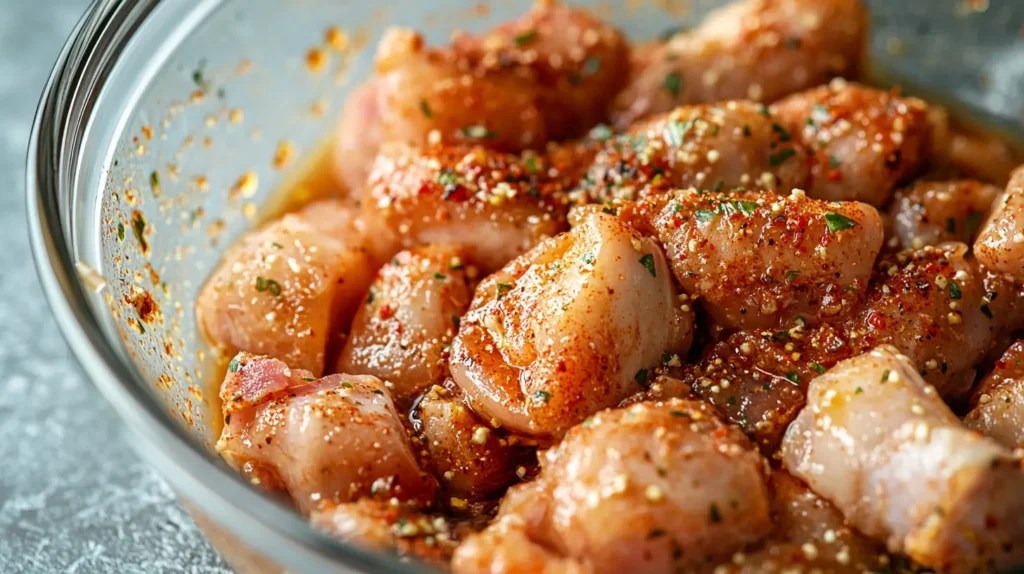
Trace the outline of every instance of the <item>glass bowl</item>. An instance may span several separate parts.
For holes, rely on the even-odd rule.
[[[66,338],[85,370],[122,418],[135,447],[177,490],[233,565],[245,571],[400,571],[416,569],[391,557],[338,543],[312,529],[292,509],[258,493],[227,468],[212,450],[218,418],[215,387],[218,365],[196,331],[192,305],[200,286],[228,244],[257,220],[258,206],[328,139],[348,90],[371,70],[373,46],[388,25],[412,26],[425,32],[428,42],[443,43],[454,29],[482,30],[522,13],[527,3],[399,0],[377,3],[340,0],[96,0],[88,10],[61,53],[41,98],[28,151],[28,207],[32,244],[43,288]],[[1024,4],[1008,1],[874,1],[872,5],[871,76],[878,83],[900,83],[911,92],[948,105],[1017,141],[1024,135],[1021,116],[1024,105]],[[638,39],[654,38],[667,28],[692,25],[721,1],[634,0],[622,3],[582,2]]]

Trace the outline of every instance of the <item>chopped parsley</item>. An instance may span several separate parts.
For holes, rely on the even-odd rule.
[[[439,272],[435,272],[434,277],[436,279],[440,281],[445,281],[448,277],[444,274]]]
[[[682,88],[682,77],[678,71],[674,71],[667,74],[664,78],[661,85],[662,89],[674,97],[678,96]]]
[[[777,167],[796,154],[795,150],[791,148],[784,148],[769,155],[769,165],[772,167]]]
[[[534,30],[530,30],[519,34],[515,36],[514,40],[517,45],[522,46],[527,44],[531,42],[537,38],[537,32]]]
[[[584,77],[595,75],[600,70],[601,64],[601,59],[596,56],[592,56],[584,62],[581,72]]]
[[[777,123],[773,123],[771,126],[772,131],[779,135],[779,141],[783,142],[787,142],[791,141],[791,135],[784,127]]]
[[[642,387],[646,387],[647,382],[649,373],[647,369],[641,369],[634,375],[634,380]]]
[[[887,370],[884,370],[880,380],[880,383],[885,384],[888,380],[889,376],[891,372],[889,369],[885,369]]]
[[[824,215],[826,220],[826,224],[829,232],[834,233],[843,230],[855,227],[859,225],[856,221],[835,212],[826,212]]]
[[[124,223],[119,223],[117,229],[117,233],[118,241],[124,241],[125,237],[125,228],[123,224]]]
[[[863,392],[863,391],[862,387],[858,386],[855,391],[855,394],[862,394]]]
[[[790,381],[795,384],[799,384],[801,380],[799,374],[794,371],[792,371],[785,374],[786,379]]]
[[[275,296],[279,296],[281,293],[281,286],[276,280],[259,276],[256,279],[255,287],[258,292],[268,292]]]
[[[596,258],[594,254],[590,253],[586,253],[583,258],[583,262],[586,264],[591,265],[595,262]]]
[[[512,289],[512,285],[503,283],[498,283],[496,289],[497,287],[497,299],[501,299],[506,293]]]
[[[827,370],[824,366],[816,362],[811,362],[810,365],[813,370],[820,374],[824,374]]]
[[[531,396],[532,402],[539,404],[545,404],[550,400],[552,396],[549,392],[543,390],[539,390],[534,392]]]
[[[983,304],[980,308],[982,313],[986,315],[989,319],[993,319],[993,314],[988,304]]]
[[[650,273],[654,277],[656,277],[656,268],[654,258],[652,254],[649,253],[642,256],[639,261]]]
[[[420,109],[424,116],[428,118],[433,118],[432,111],[428,103],[425,99],[420,99]]]
[[[446,186],[457,184],[459,180],[458,176],[452,168],[447,167],[442,169],[441,169],[436,178],[437,183]]]
[[[231,360],[228,364],[228,371],[232,373],[238,372],[241,366],[239,359],[236,357],[231,359]]]
[[[716,524],[721,522],[722,518],[719,509],[715,503],[711,503],[709,507],[709,519],[711,522]]]
[[[950,299],[957,300],[962,299],[962,291],[959,285],[953,281],[948,281],[948,291]]]
[[[836,169],[840,167],[841,165],[841,161],[834,155],[829,154],[829,164],[831,168]]]
[[[735,203],[738,207],[740,212],[747,216],[752,215],[756,210],[758,206],[756,202],[743,200],[739,200]]]
[[[792,283],[800,274],[800,272],[796,270],[788,270],[785,275],[785,280],[787,284]]]
[[[463,137],[474,139],[493,139],[497,136],[494,132],[481,125],[475,125],[471,126],[466,126],[461,128],[460,131]]]

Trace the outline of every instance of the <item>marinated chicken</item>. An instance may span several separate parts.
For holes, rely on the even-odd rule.
[[[980,432],[1008,448],[1015,449],[1024,447],[1024,341],[1017,341],[996,361],[993,370],[978,383],[972,402],[972,408],[962,420],[967,427]]]
[[[706,404],[671,399],[666,402],[647,402],[600,413],[570,431],[560,445],[545,452],[538,482],[517,487],[492,526],[456,550],[455,572],[506,572],[498,558],[512,553],[504,544],[524,548],[516,554],[538,556],[538,561],[522,562],[515,571],[528,572],[532,564],[543,563],[545,555],[554,555],[557,571],[583,571],[622,572],[635,567],[646,573],[686,571],[729,556],[763,537],[772,529],[766,464],[740,432],[722,422]]]
[[[839,509],[849,523],[869,536],[886,542],[891,551],[905,553],[922,565],[950,572],[996,571],[1020,564],[1024,557],[1024,476],[1019,459],[1013,457],[1007,448],[964,427],[941,399],[936,389],[922,379],[913,363],[892,346],[885,345],[843,362],[810,383],[807,406],[788,429],[781,450],[784,466]]]
[[[481,282],[452,346],[449,366],[453,377],[476,411],[515,432],[542,437],[558,436],[598,411],[612,406],[644,387],[650,369],[656,366],[664,353],[686,354],[692,339],[693,312],[682,302],[661,248],[612,215],[595,213],[570,231],[546,241]]]
[[[869,16],[862,0],[743,0],[714,11],[697,27],[639,45],[583,8],[552,0],[538,0],[523,16],[479,34],[458,33],[431,47],[415,29],[391,28],[378,43],[374,74],[350,91],[321,181],[335,182],[335,199],[313,202],[245,234],[228,251],[196,298],[196,323],[209,343],[231,360],[219,388],[224,425],[216,449],[249,483],[295,507],[313,526],[341,541],[458,574],[617,574],[623,572],[740,574],[904,572],[979,573],[1024,569],[1024,171],[1008,144],[959,125],[945,109],[894,88],[862,84]]]
[[[676,33],[661,46],[650,52],[646,65],[614,101],[612,116],[617,126],[625,127],[648,115],[668,111],[677,106],[743,98],[769,103],[789,94],[821,84],[835,77],[857,75],[864,52],[868,17],[863,5],[857,0],[743,0],[714,11],[695,30]]]
[[[1018,168],[1012,175],[1004,193],[997,199],[993,212],[984,225],[974,245],[979,261],[994,271],[1011,275],[1018,282],[1024,282],[1024,169]]]

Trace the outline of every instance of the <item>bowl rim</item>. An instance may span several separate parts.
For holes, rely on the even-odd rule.
[[[204,452],[163,407],[133,364],[128,364],[104,334],[77,271],[69,234],[71,210],[62,208],[61,197],[72,197],[76,183],[74,177],[86,122],[121,51],[158,4],[184,0],[93,0],[77,23],[63,47],[44,86],[33,120],[26,156],[26,212],[31,250],[44,296],[66,343],[89,377],[121,419],[136,451],[186,498],[247,545],[285,565],[303,571],[329,571],[418,572],[423,570],[392,556],[344,544],[313,528],[288,506],[259,493],[236,474]]]

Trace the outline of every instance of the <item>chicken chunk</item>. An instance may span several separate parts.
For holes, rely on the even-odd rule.
[[[240,353],[231,362],[220,390],[225,424],[216,448],[227,464],[266,489],[284,491],[302,512],[307,514],[325,503],[346,503],[370,495],[427,504],[432,500],[435,484],[419,467],[398,414],[382,382],[374,377],[337,374],[315,379],[310,371],[290,368],[277,359]]]
[[[434,386],[418,401],[411,417],[417,431],[418,441],[427,454],[428,465],[449,495],[465,500],[481,500],[500,494],[521,475],[525,477],[526,469],[523,465],[536,466],[535,449],[530,441],[507,433],[482,420],[467,407],[460,391],[453,385]]]
[[[804,406],[807,386],[812,380],[843,358],[851,355],[857,348],[847,343],[844,336],[827,324],[810,330],[798,325],[789,330],[769,331],[740,331],[708,347],[697,364],[686,367],[682,378],[696,395],[711,403],[725,420],[740,427],[767,456],[775,453],[786,429]]]
[[[1009,448],[1014,449],[1024,447],[1024,340],[1019,340],[1012,345],[1001,358],[996,361],[994,370],[981,380],[972,400],[972,407],[963,420],[965,426],[982,433]]]
[[[627,408],[605,411],[569,431],[561,444],[545,453],[538,482],[513,495],[518,500],[503,506],[496,524],[457,551],[456,565],[463,553],[500,555],[507,541],[493,532],[518,523],[520,534],[509,542],[516,545],[524,538],[588,569],[605,572],[622,572],[637,569],[644,572],[684,572],[728,556],[763,537],[771,528],[768,488],[766,482],[767,465],[738,430],[723,423],[708,406],[698,402],[675,401],[639,403]]]
[[[678,33],[652,54],[648,63],[614,101],[611,118],[621,129],[647,115],[669,111],[676,106],[745,98],[766,102],[823,83],[836,76],[855,77],[859,69],[865,46],[867,13],[859,0],[747,0],[728,5],[711,13],[697,29]]]
[[[434,245],[401,252],[380,270],[362,306],[357,311],[348,337],[337,363],[336,372],[371,375],[385,381],[396,404],[405,409],[424,391],[434,385],[443,383],[448,374],[446,349],[455,333],[455,324],[468,307],[472,293],[466,278],[462,247]]]
[[[811,175],[808,193],[811,197],[832,201],[862,201],[880,208],[888,203],[896,187],[914,176],[925,167],[930,147],[931,128],[928,122],[928,106],[922,100],[835,79],[831,84],[795,94],[773,105],[772,110],[811,154]]]
[[[607,107],[627,75],[629,63],[629,45],[618,30],[595,19],[586,11],[556,2],[539,2],[521,19],[498,28],[481,37],[461,36],[450,47],[437,49],[425,47],[422,35],[406,29],[389,29],[378,47],[376,77],[384,140],[422,146],[434,139],[447,143],[483,144],[492,149],[511,151],[542,147],[549,140],[556,141],[578,136],[605,117]]]
[[[775,122],[764,106],[747,101],[730,101],[723,103],[682,107],[631,126],[624,134],[614,137],[608,132],[603,146],[581,185],[593,201],[609,202],[618,199],[631,199],[676,188],[693,187],[716,191],[751,184],[772,188],[792,189],[806,185],[808,174],[806,155],[781,125]]]
[[[731,329],[769,328],[803,317],[811,321],[834,316],[854,306],[862,295],[884,238],[881,218],[872,206],[854,202],[836,204],[810,199],[796,189],[787,197],[764,191],[739,191],[707,194],[691,189],[647,198],[636,207],[636,213],[622,214],[649,227],[666,250],[673,272],[685,292],[699,301],[719,326]]]
[[[643,238],[615,216],[596,213],[568,232],[548,240],[482,282],[453,342],[450,365],[453,378],[466,394],[475,410],[517,433],[538,436],[556,436],[598,411],[616,404],[645,385],[649,368],[656,366],[663,353],[685,353],[692,339],[693,314],[681,306],[664,256],[654,240]]]
[[[974,245],[974,249],[980,262],[995,272],[1011,274],[1018,283],[1024,283],[1024,166],[1014,171],[1005,192],[996,202],[993,213],[983,226],[978,238]]]
[[[391,242],[386,234],[371,236],[356,213],[333,202],[320,202],[299,213],[289,215],[247,235],[229,250],[198,296],[196,306],[197,322],[207,339],[214,345],[231,353],[238,350],[273,356],[296,368],[306,369],[317,375],[322,374],[332,343],[332,334],[344,332],[371,282],[381,254],[390,251]]]
[[[471,530],[464,524],[454,522],[441,515],[423,512],[415,504],[368,499],[362,499],[355,502],[339,504],[326,504],[311,514],[310,521],[313,526],[333,537],[366,549],[396,553],[400,557],[414,558],[436,567],[446,567],[461,537],[469,534]]]
[[[944,242],[956,241],[968,244],[972,242],[1000,192],[999,188],[973,180],[951,181],[920,181],[903,190],[898,191],[889,212],[893,222],[894,237],[904,249],[918,249],[927,245],[937,245]]]
[[[997,443],[964,428],[930,385],[926,384],[911,361],[890,346],[881,346],[866,354],[844,361],[811,383],[807,406],[788,430],[782,447],[782,460],[787,469],[836,506],[852,526],[926,566],[949,572],[995,571],[1024,564],[1024,473],[1018,460]]]
[[[879,260],[863,307],[840,328],[864,352],[880,344],[891,344],[912,359],[927,382],[935,386],[942,397],[951,400],[964,397],[971,387],[975,376],[975,365],[1005,341],[1009,333],[1023,324],[1022,292],[1003,277],[989,272],[972,258],[965,257],[967,247],[957,242],[884,257]]]
[[[739,555],[742,559],[732,561],[715,569],[715,574],[777,574],[783,572],[795,574],[808,573],[860,574],[882,570],[890,564],[890,559],[877,544],[848,526],[836,508],[813,492],[802,482],[785,471],[773,471],[771,479],[773,530],[767,539],[752,550]]]
[[[447,147],[433,146],[423,150],[395,147],[378,157],[368,185],[369,198],[364,207],[364,214],[380,219],[399,236],[406,247],[431,243],[457,243],[465,245],[468,261],[491,273],[547,237],[553,236],[566,228],[565,213],[567,209],[564,193],[572,184],[568,166],[553,165],[548,158],[530,154],[520,156],[489,151],[481,147]]]
[[[335,178],[351,198],[361,197],[376,156],[383,141],[383,136],[378,99],[378,87],[376,82],[372,79],[355,88],[348,97],[343,110],[333,149],[332,166]]]

